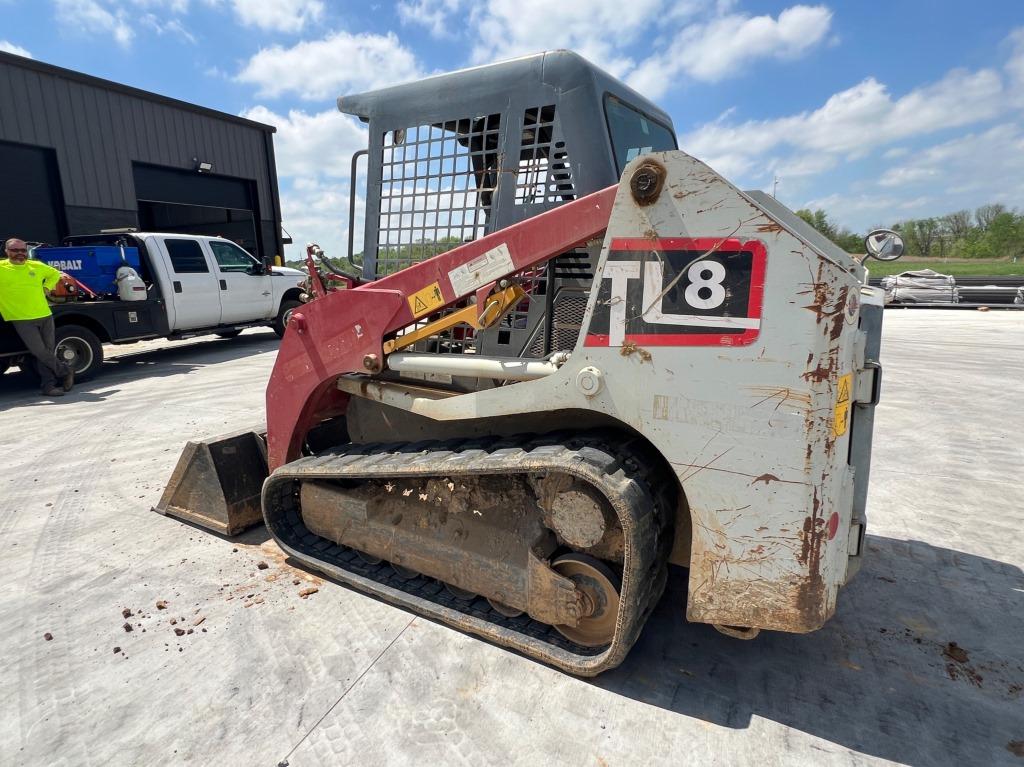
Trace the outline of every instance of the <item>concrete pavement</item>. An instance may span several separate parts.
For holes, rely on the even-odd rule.
[[[232,541],[151,512],[185,440],[246,427],[263,419],[263,390],[278,344],[270,332],[249,331],[238,338],[125,350],[98,377],[58,402],[43,401],[10,374],[0,377],[0,530],[7,554],[0,563],[0,632],[6,669],[0,677],[0,762],[35,765],[203,763],[233,765],[548,763],[589,765],[666,764],[1023,764],[1024,749],[1024,496],[1017,480],[1024,455],[1020,381],[1024,380],[1024,314],[892,310],[886,314],[883,400],[877,412],[867,558],[858,578],[840,594],[838,615],[821,631],[804,636],[765,633],[753,642],[733,641],[683,619],[684,572],[675,573],[670,590],[625,665],[592,681],[578,680],[290,567],[261,528]]]

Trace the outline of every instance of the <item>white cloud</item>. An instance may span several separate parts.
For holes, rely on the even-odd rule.
[[[402,0],[397,7],[403,24],[418,23],[439,39],[460,36],[472,44],[471,62],[485,63],[555,48],[571,48],[655,99],[687,78],[711,82],[739,73],[754,60],[795,58],[826,41],[830,29],[832,13],[824,6],[795,5],[781,11],[776,19],[769,15],[755,16],[734,12],[735,0],[633,0],[626,9],[620,0],[483,0],[472,4],[466,0]],[[643,38],[644,48],[655,52],[639,63],[632,57],[635,44]]]
[[[643,31],[647,31],[667,5],[663,0],[633,0],[626,10],[621,0],[561,0],[555,3],[548,0],[490,0],[474,9],[470,19],[470,38],[475,42],[471,56],[474,62],[483,63],[553,48],[570,48],[619,76],[633,68],[634,62],[623,50]]]
[[[165,34],[177,36],[192,44],[198,43],[195,36],[188,30],[180,20],[174,18],[168,19],[163,19],[155,14],[151,13],[145,13],[138,16],[138,24],[151,30],[160,36]]]
[[[259,96],[275,97],[290,93],[312,100],[338,97],[342,93],[378,88],[421,77],[422,73],[413,53],[402,45],[395,35],[356,34],[340,31],[331,34],[321,40],[300,42],[288,48],[277,45],[262,49],[251,58],[237,75],[237,80],[257,86]]]
[[[442,39],[455,37],[464,27],[455,19],[455,13],[464,7],[464,0],[402,0],[397,6],[399,17],[403,24],[415,24],[425,27],[433,37]]]
[[[130,24],[130,15],[127,10],[115,3],[102,3],[97,0],[55,0],[55,8],[58,21],[64,26],[82,32],[110,35],[116,43],[123,47],[128,47],[134,37],[134,32]]]
[[[332,183],[319,178],[299,178],[283,187],[281,194],[283,225],[292,236],[294,243],[285,247],[287,260],[304,259],[306,243],[314,242],[320,245],[330,258],[344,258],[347,252],[349,198],[347,184]],[[356,252],[361,251],[363,236],[362,224],[365,211],[365,205],[362,197],[357,195],[355,220],[354,247]]]
[[[1003,199],[1020,201],[1024,196],[1024,130],[1018,124],[1003,123],[978,134],[969,134],[929,147],[902,164],[887,171],[879,181],[880,186],[894,188],[909,188],[926,183],[930,188],[939,180],[937,187],[956,194],[986,191]]]
[[[941,215],[947,212],[999,201],[1011,207],[1018,206],[1024,197],[1024,128],[1018,124],[1001,123],[981,132],[970,134],[936,144],[910,156],[905,162],[887,171],[876,184],[859,183],[853,192],[836,193],[806,202],[803,206],[825,209],[843,224],[861,232],[876,224],[890,225],[901,219]]]
[[[231,5],[238,20],[245,26],[255,27],[264,30],[292,33],[301,31],[307,24],[319,21],[324,11],[324,3],[320,0],[231,0]]]
[[[349,178],[351,156],[354,152],[367,146],[367,128],[357,120],[341,113],[334,109],[312,114],[299,110],[291,110],[285,115],[279,114],[263,106],[257,106],[242,113],[242,117],[275,126],[278,130],[274,137],[275,156],[279,175],[294,178],[320,175],[331,178]]]
[[[27,49],[5,40],[0,40],[0,51],[9,53],[28,58],[33,58],[31,53]]]
[[[288,247],[288,258],[302,258],[304,243],[312,241],[319,243],[331,257],[341,257],[347,247],[347,231],[350,163],[353,152],[367,147],[367,129],[357,120],[332,109],[312,114],[294,109],[285,114],[279,114],[263,106],[257,106],[244,112],[241,116],[275,126],[277,130],[274,139],[276,165],[281,184],[282,223],[295,239],[295,244]],[[361,222],[364,201],[357,197],[357,223]],[[362,228],[356,227],[357,251],[362,238]]]
[[[988,120],[996,116],[1005,108],[1006,90],[998,72],[991,70],[972,72],[953,70],[937,83],[916,89],[894,100],[885,85],[871,78],[832,96],[819,109],[790,116],[765,120],[751,120],[735,125],[720,121],[707,124],[680,138],[681,147],[723,172],[748,173],[758,166],[769,167],[771,151],[797,153],[801,156],[817,153],[857,156],[877,147],[903,139]]]
[[[769,15],[752,17],[740,14],[725,15],[703,24],[693,24],[682,29],[667,49],[643,61],[629,76],[629,83],[649,97],[658,98],[669,90],[679,75],[684,74],[698,81],[716,82],[735,74],[759,59],[765,58],[788,59],[796,58],[824,41],[830,29],[832,14],[827,7],[798,5],[783,10],[775,20]]]
[[[1011,54],[1005,67],[1011,81],[1011,97],[1016,106],[1024,107],[1024,27],[1019,27],[1011,32],[1006,41],[1012,47]]]
[[[189,0],[129,0],[134,5],[141,8],[158,10],[167,13],[178,14],[180,15],[188,12],[190,4]]]

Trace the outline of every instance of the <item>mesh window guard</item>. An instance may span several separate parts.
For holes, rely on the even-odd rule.
[[[553,142],[555,105],[525,109],[519,163],[516,172],[515,205],[552,203],[576,199],[567,150],[563,141]]]
[[[383,148],[379,225],[376,265],[377,276],[385,276],[484,234],[498,180],[500,127],[500,114],[458,119],[430,125],[421,125],[390,133],[391,143]]]

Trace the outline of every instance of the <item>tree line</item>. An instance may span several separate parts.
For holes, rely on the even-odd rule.
[[[902,220],[888,227],[902,233],[907,255],[927,258],[1004,259],[1014,260],[1024,256],[1024,214],[997,203],[980,206],[972,212],[965,209],[935,217]],[[413,243],[381,247],[378,256],[378,276],[390,274],[410,264],[449,250],[464,242],[461,238],[449,236],[435,240],[420,240]],[[822,209],[805,209],[796,210],[796,215],[847,252],[857,254],[864,253],[864,236],[839,225]],[[344,270],[352,268],[344,258],[331,257],[331,262]],[[304,270],[304,261],[288,260],[286,264]],[[360,251],[354,257],[355,264],[362,265],[363,255]]]
[[[464,243],[464,239],[454,236],[446,236],[436,240],[420,239],[410,243],[378,246],[377,276],[386,276],[408,266],[452,249]],[[341,270],[347,272],[353,271],[346,258],[327,256],[330,263]],[[305,259],[285,261],[287,266],[305,270]],[[363,251],[353,254],[353,262],[361,269],[363,262]]]
[[[1024,256],[1024,214],[997,203],[980,206],[974,212],[964,209],[940,216],[899,221],[890,227],[903,235],[907,256],[940,258],[991,259],[1007,258],[1012,260]],[[800,209],[795,214],[849,253],[863,253],[863,236],[835,224],[824,210]]]

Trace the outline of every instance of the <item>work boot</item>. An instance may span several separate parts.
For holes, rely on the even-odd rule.
[[[68,369],[68,370],[62,379],[62,387],[64,392],[70,392],[73,386],[74,382],[74,372],[72,369]]]
[[[42,396],[47,397],[57,397],[64,396],[65,392],[64,390],[55,386],[52,386],[42,390]]]

